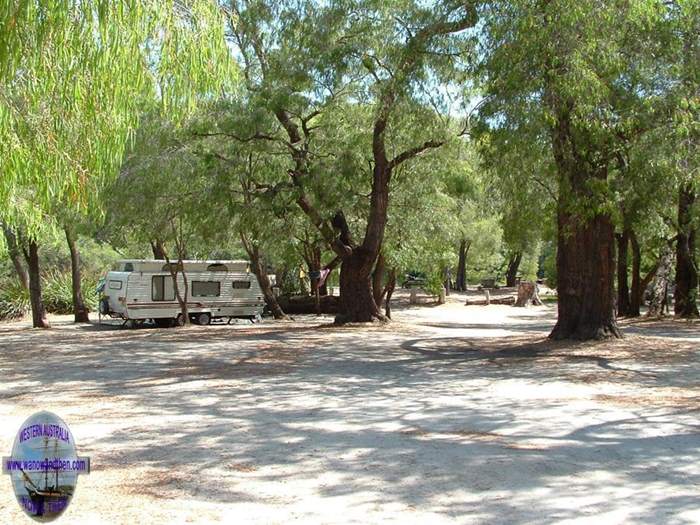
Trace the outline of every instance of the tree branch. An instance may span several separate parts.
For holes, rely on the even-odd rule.
[[[436,141],[432,140],[426,142],[420,146],[406,150],[392,159],[389,164],[389,168],[392,169],[430,149],[438,148],[444,145],[444,141]]]

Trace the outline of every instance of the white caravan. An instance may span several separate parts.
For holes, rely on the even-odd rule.
[[[122,260],[117,262],[114,272],[109,270],[99,290],[101,294],[99,309],[102,315],[118,318],[138,324],[150,319],[158,326],[183,325],[183,319],[173,284],[173,280],[166,261],[160,260]],[[247,318],[253,320],[261,315],[265,305],[263,295],[256,278],[247,261],[220,260],[210,261],[189,261],[183,261],[182,268],[188,280],[187,306],[191,320],[196,323],[206,325],[214,318]],[[180,294],[184,293],[183,272],[177,271],[177,281]]]

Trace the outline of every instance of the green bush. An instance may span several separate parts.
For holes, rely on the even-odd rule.
[[[42,279],[42,298],[47,312],[58,314],[69,314],[73,313],[72,296],[72,281],[70,272],[61,272],[57,270],[45,273]],[[30,312],[30,305],[29,292],[14,279],[10,278],[0,283],[0,320],[19,319]],[[82,290],[85,303],[90,311],[96,311],[98,304],[98,296],[96,289],[98,278],[94,276],[83,276]]]
[[[30,310],[30,305],[29,292],[15,279],[13,280],[6,280],[0,284],[0,320],[7,320],[20,318],[27,314]]]
[[[69,314],[73,312],[72,295],[72,280],[70,272],[64,272],[52,271],[45,274],[42,282],[43,288],[43,298],[45,307],[48,312],[58,314]],[[83,300],[90,311],[94,311],[97,309],[98,297],[95,291],[97,283],[97,279],[91,276],[83,276],[82,283]]]
[[[431,295],[438,296],[441,292],[444,286],[443,278],[441,274],[437,273],[430,273],[427,277],[425,282],[423,288],[425,292]]]

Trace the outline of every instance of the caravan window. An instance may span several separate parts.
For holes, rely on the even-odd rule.
[[[175,294],[173,284],[172,277],[168,276],[152,276],[152,301],[173,301],[175,298]]]
[[[233,281],[232,285],[234,289],[248,289],[252,286],[251,285],[250,281]]]
[[[109,288],[115,290],[121,290],[122,286],[122,281],[112,280],[110,280],[109,283]]]
[[[207,266],[207,271],[214,272],[227,272],[228,270],[227,266],[225,264],[215,263],[216,264],[211,264]]]
[[[220,296],[220,282],[212,281],[192,281],[192,297],[216,297]]]

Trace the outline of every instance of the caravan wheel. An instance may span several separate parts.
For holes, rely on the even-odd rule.
[[[196,320],[197,324],[202,325],[209,325],[211,321],[211,317],[209,313],[203,312],[199,314],[198,314],[196,318]]]
[[[180,312],[174,320],[174,326],[179,327],[184,326],[185,322],[184,316]]]

